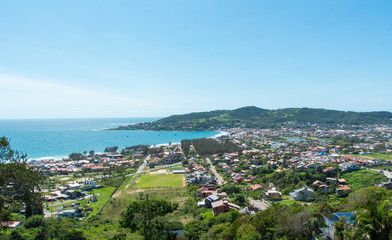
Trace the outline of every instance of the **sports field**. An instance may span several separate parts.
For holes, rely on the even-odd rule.
[[[134,187],[135,188],[157,188],[178,187],[182,187],[183,185],[183,174],[167,174],[163,175],[142,175],[137,183]]]

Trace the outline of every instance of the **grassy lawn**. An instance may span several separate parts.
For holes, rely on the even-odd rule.
[[[369,157],[370,158],[384,160],[382,161],[388,160],[392,160],[392,153],[385,154],[379,153],[375,153],[370,155],[365,155],[365,157]]]
[[[383,182],[388,181],[388,177],[387,179],[382,173],[376,171],[368,170],[357,170],[359,171],[355,171],[342,174],[342,176],[341,177],[345,179],[348,186],[354,191],[374,185]]]
[[[182,187],[183,185],[183,175],[181,174],[167,174],[163,175],[142,175],[137,183],[134,188],[159,188],[178,187]]]
[[[303,201],[296,201],[292,199],[288,199],[286,200],[278,201],[277,203],[284,205],[289,206],[296,202],[296,203],[300,203]]]
[[[99,194],[97,198],[98,198],[98,201],[89,203],[91,204],[88,205],[93,208],[93,210],[89,215],[87,218],[88,219],[94,217],[102,208],[110,198],[110,196],[114,191],[117,188],[113,187],[106,187],[99,189],[95,189],[92,191],[88,193],[91,194]]]

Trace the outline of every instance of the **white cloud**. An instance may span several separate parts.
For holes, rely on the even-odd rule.
[[[0,108],[0,118],[44,118],[89,117],[133,117],[149,115],[147,109],[151,110],[157,107],[156,104],[146,99],[136,98],[131,96],[120,96],[112,92],[99,92],[68,85],[31,79],[8,76],[0,76],[0,94],[2,101]]]

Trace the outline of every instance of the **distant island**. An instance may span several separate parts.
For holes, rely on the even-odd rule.
[[[147,122],[118,127],[110,130],[129,130],[182,131],[203,131],[218,130],[226,128],[240,127],[251,128],[271,128],[278,127],[285,124],[290,123],[298,125],[309,124],[324,124],[328,125],[345,124],[349,125],[372,124],[392,124],[392,113],[386,111],[364,112],[343,111],[309,108],[289,108],[274,110],[263,109],[253,106],[249,106],[232,110],[220,110],[205,112],[192,113],[181,115],[175,115],[151,122]]]

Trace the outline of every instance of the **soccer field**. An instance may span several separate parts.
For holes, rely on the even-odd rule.
[[[181,174],[167,174],[163,175],[142,175],[137,183],[134,188],[158,188],[177,187],[182,187],[183,185],[183,175]]]

